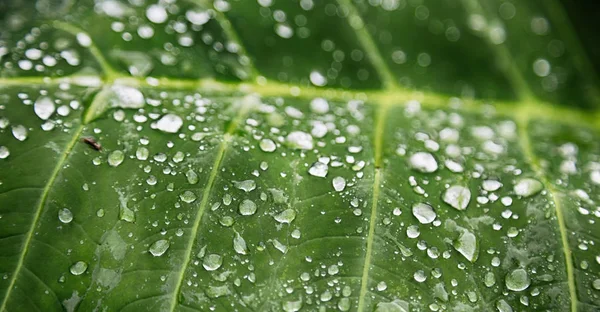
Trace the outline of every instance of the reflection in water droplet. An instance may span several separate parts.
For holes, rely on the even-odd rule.
[[[153,256],[157,257],[161,256],[169,249],[170,245],[169,241],[164,239],[155,242],[150,246],[149,251]]]

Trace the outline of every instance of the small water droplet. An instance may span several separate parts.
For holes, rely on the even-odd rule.
[[[309,174],[313,176],[320,177],[326,177],[326,176],[328,172],[328,165],[323,163],[319,161],[316,161],[309,169]]]
[[[23,141],[27,139],[28,131],[24,126],[20,125],[16,125],[12,126],[12,133],[15,138],[20,141]]]
[[[274,216],[275,220],[281,223],[285,223],[289,224],[295,219],[296,215],[296,211],[290,208],[291,209],[287,209]]]
[[[435,159],[432,154],[425,152],[417,152],[411,156],[409,161],[411,168],[412,168],[418,171],[426,173],[430,173],[434,172],[438,169],[438,165]]]
[[[306,150],[311,150],[313,147],[313,137],[309,134],[305,132],[299,131],[293,131],[287,135],[286,140],[287,144],[290,148]]]
[[[166,114],[160,119],[156,122],[156,129],[160,130],[167,133],[177,133],[182,126],[183,124],[183,120],[178,115],[172,114]]]
[[[346,180],[342,177],[338,177],[340,176],[333,178],[332,183],[335,190],[335,191],[340,192],[344,190],[346,186]]]
[[[448,204],[454,208],[458,210],[465,210],[470,202],[471,194],[470,190],[463,186],[455,185],[448,188],[445,192],[443,196],[443,201]]]
[[[472,233],[465,230],[453,244],[454,248],[460,253],[468,260],[471,262],[475,262],[478,257],[478,248],[476,236]]]
[[[505,278],[505,282],[507,289],[514,291],[522,291],[526,289],[531,285],[531,281],[525,269],[519,268],[507,274]]]
[[[242,190],[247,193],[255,189],[256,188],[256,184],[254,180],[246,180],[242,181],[233,181],[234,186],[239,189]]]
[[[255,214],[257,210],[257,206],[253,201],[248,199],[244,199],[240,204],[238,208],[239,208],[239,213],[242,215],[247,216]]]
[[[44,96],[37,99],[34,104],[34,111],[37,116],[41,119],[43,120],[47,120],[55,111],[55,105],[53,101],[48,97]]]
[[[420,223],[424,224],[428,224],[434,221],[437,216],[435,212],[431,206],[427,204],[423,203],[420,203],[413,205],[412,209],[413,215],[417,218]]]
[[[197,198],[195,194],[191,191],[185,191],[185,192],[179,195],[180,199],[184,202],[186,203],[190,203],[194,202]]]
[[[220,268],[223,262],[223,260],[221,256],[217,254],[210,254],[203,258],[203,266],[205,270],[210,271],[214,271]]]
[[[274,141],[270,139],[262,139],[259,144],[262,151],[267,152],[274,152],[276,149],[276,145]]]
[[[120,150],[115,150],[108,155],[108,164],[113,167],[117,167],[118,166],[123,162],[125,157],[124,153]]]
[[[86,262],[82,261],[79,261],[75,263],[70,267],[70,273],[76,276],[79,275],[80,275],[87,271],[88,265]]]
[[[525,178],[519,180],[515,185],[513,190],[517,195],[525,197],[529,197],[535,195],[543,189],[543,186],[541,182],[535,179],[529,178]]]
[[[246,255],[248,252],[248,250],[246,242],[242,236],[238,233],[236,231],[236,233],[233,239],[233,246],[235,251],[239,254]]]
[[[0,159],[6,159],[10,154],[10,153],[9,149],[5,146],[0,146]]]

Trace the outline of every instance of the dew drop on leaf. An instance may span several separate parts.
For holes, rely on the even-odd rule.
[[[427,204],[423,203],[418,203],[414,205],[413,204],[412,211],[413,215],[417,218],[420,223],[424,224],[428,224],[434,221],[437,216],[435,212],[431,206]]]
[[[409,303],[403,300],[395,299],[397,300],[395,300],[391,302],[382,302],[378,303],[374,312],[409,312]]]
[[[471,197],[471,193],[469,189],[463,186],[455,185],[448,188],[445,192],[443,196],[443,201],[448,204],[454,208],[458,210],[465,210],[470,202]]]
[[[312,84],[319,87],[324,86],[327,84],[327,78],[317,71],[312,71],[309,76],[309,78]]]
[[[149,248],[149,251],[153,256],[158,257],[162,256],[165,252],[169,249],[170,245],[169,241],[164,239],[160,239],[162,240],[158,240],[152,244]]]
[[[236,231],[236,233],[233,239],[233,246],[235,251],[239,254],[246,255],[248,252],[248,250],[246,242],[242,236],[238,233]]]
[[[472,233],[468,231],[463,231],[457,240],[454,242],[453,247],[468,260],[471,262],[475,262],[478,257],[478,248],[476,236]]]
[[[296,215],[296,211],[290,208],[291,209],[287,209],[274,216],[274,219],[280,223],[284,223],[289,224],[295,219]]]
[[[168,19],[168,15],[166,10],[164,6],[158,5],[151,5],[147,8],[146,13],[146,17],[152,22],[158,24],[163,23]]]
[[[194,202],[197,198],[195,194],[191,191],[185,191],[185,192],[179,195],[180,199],[184,202],[186,203],[190,203]]]
[[[316,161],[309,169],[309,174],[313,176],[320,177],[326,177],[326,176],[328,172],[328,165],[323,163],[319,161]]]
[[[274,152],[276,149],[276,145],[274,141],[270,139],[262,139],[259,144],[262,151],[267,152]]]
[[[67,208],[62,208],[64,209],[60,209],[58,213],[58,217],[61,222],[66,224],[70,223],[73,219],[73,215],[71,211]]]
[[[496,307],[498,311],[499,312],[513,312],[513,309],[503,298],[496,303]]]
[[[256,188],[256,184],[254,180],[246,180],[242,181],[233,181],[234,186],[238,189],[242,190],[247,193],[252,191]]]
[[[156,122],[156,129],[160,130],[167,133],[177,133],[182,126],[183,124],[183,120],[178,115],[172,114],[166,114],[160,119]]]
[[[206,256],[205,256],[203,260],[203,266],[205,270],[210,271],[214,271],[220,268],[223,262],[222,256],[221,256],[217,254],[210,254]]]
[[[113,167],[117,167],[118,166],[123,162],[125,157],[124,153],[120,150],[115,150],[108,155],[108,164]]]
[[[53,101],[48,97],[44,96],[37,99],[34,104],[34,111],[37,116],[41,119],[43,120],[47,120],[55,111],[55,105]]]
[[[309,134],[305,132],[299,131],[293,131],[287,135],[286,140],[287,144],[290,148],[306,150],[309,150],[313,148],[313,137]]]
[[[513,190],[514,190],[515,194],[520,196],[527,197],[533,196],[542,190],[543,186],[541,182],[535,179],[529,178],[520,179],[515,185]]]
[[[87,271],[88,265],[86,262],[82,261],[79,261],[75,263],[69,269],[71,274],[76,276],[79,275],[80,275]]]
[[[197,173],[191,169],[185,173],[188,183],[193,185],[198,183],[199,181],[199,179]]]
[[[282,307],[283,311],[288,312],[297,312],[301,309],[303,304],[301,299],[297,301],[287,301],[282,303]]]
[[[10,153],[9,149],[5,146],[0,146],[0,159],[6,159],[10,154]]]
[[[409,162],[411,168],[421,172],[430,173],[434,172],[438,169],[438,165],[435,159],[432,154],[425,152],[417,152],[410,157]]]
[[[522,268],[518,268],[508,273],[505,278],[505,284],[507,288],[512,291],[522,291],[526,289],[531,285],[531,281],[526,270]]]
[[[12,126],[12,133],[15,138],[20,141],[24,141],[27,139],[28,131],[24,126],[20,125],[16,125]]]
[[[335,191],[340,192],[344,190],[346,186],[346,180],[342,177],[338,177],[340,176],[333,178],[332,183],[335,190]]]
[[[240,204],[238,208],[239,208],[239,213],[242,215],[247,216],[255,214],[257,210],[257,206],[253,201],[248,199],[244,199]]]

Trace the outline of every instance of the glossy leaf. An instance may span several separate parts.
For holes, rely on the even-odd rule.
[[[597,311],[600,307],[600,251],[596,223],[600,214],[600,153],[597,79],[558,2],[528,3],[489,0],[437,1],[269,1],[202,1],[39,0],[33,5],[15,0],[1,3],[0,59],[0,307],[1,311],[522,311]]]

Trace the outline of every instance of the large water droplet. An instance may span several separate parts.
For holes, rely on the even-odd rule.
[[[233,183],[235,187],[247,193],[255,189],[256,188],[256,184],[254,180],[245,180],[243,181],[234,181]]]
[[[221,266],[223,262],[222,256],[221,256],[217,254],[210,254],[205,257],[204,258],[203,263],[203,267],[208,271],[214,271],[221,267]]]
[[[286,140],[288,146],[292,148],[305,150],[309,150],[313,148],[313,137],[309,134],[305,132],[299,131],[293,131],[287,135]]]
[[[431,206],[427,204],[423,203],[418,203],[414,205],[413,204],[412,211],[413,215],[417,218],[420,223],[424,224],[428,224],[434,221],[437,215]]]
[[[87,269],[88,268],[88,264],[86,262],[82,261],[79,261],[75,263],[70,267],[70,273],[76,276],[79,275],[83,274]]]
[[[166,114],[160,119],[156,122],[156,128],[164,132],[171,133],[177,133],[182,126],[183,124],[183,120],[178,115],[172,114]]]
[[[340,192],[344,190],[346,186],[346,180],[342,177],[335,177],[334,179],[333,177],[332,183],[335,190],[335,191]]]
[[[255,214],[257,210],[257,206],[253,201],[248,199],[244,199],[240,204],[238,208],[239,208],[239,213],[242,215],[247,216]]]
[[[471,197],[471,193],[469,189],[463,186],[455,185],[448,188],[445,192],[443,196],[443,201],[445,202],[454,208],[458,210],[465,210],[470,202]]]
[[[409,161],[411,168],[426,173],[430,173],[434,172],[438,169],[438,165],[435,159],[432,154],[425,152],[417,152],[410,157]]]
[[[168,15],[166,10],[164,6],[158,5],[151,5],[147,8],[146,13],[146,17],[152,22],[158,24],[163,23],[168,19]]]
[[[35,113],[39,118],[43,120],[47,120],[55,111],[55,105],[53,101],[48,97],[43,96],[45,97],[42,97],[38,98],[34,104],[34,111]]]
[[[522,291],[526,289],[531,285],[531,281],[525,269],[519,268],[507,274],[505,278],[505,282],[507,289],[514,291]]]
[[[246,242],[242,236],[238,233],[236,231],[236,233],[233,239],[233,246],[235,251],[239,254],[246,255],[248,252],[248,250]]]
[[[276,145],[274,141],[270,139],[262,139],[259,144],[262,151],[267,152],[274,152],[276,149]]]
[[[296,211],[290,208],[291,209],[287,209],[274,216],[274,219],[279,222],[281,223],[285,223],[289,224],[295,219],[296,215]]]
[[[108,164],[111,166],[116,167],[120,165],[124,160],[125,155],[124,154],[121,150],[116,150],[112,152],[111,152],[108,157]]]
[[[179,195],[180,199],[184,202],[186,203],[190,203],[194,202],[197,198],[195,194],[191,191],[185,191],[185,192]]]
[[[23,141],[27,139],[28,131],[24,126],[20,125],[16,125],[12,126],[12,133],[15,138],[20,141]]]
[[[543,189],[543,186],[541,182],[535,179],[529,178],[523,178],[518,181],[515,185],[513,190],[517,195],[525,197],[529,197],[535,195]]]
[[[170,245],[169,241],[164,239],[162,239],[155,242],[150,246],[149,251],[153,256],[157,257],[161,256],[169,249]]]
[[[476,237],[472,232],[464,231],[454,243],[453,245],[456,250],[460,253],[468,260],[471,262],[475,262],[478,257],[478,247]]]
[[[63,223],[67,224],[71,222],[73,219],[73,215],[71,211],[67,208],[62,208],[64,209],[60,209],[58,213],[59,220]]]
[[[309,174],[313,176],[320,177],[326,177],[326,176],[328,172],[328,165],[323,163],[319,161],[316,161],[309,169]]]

